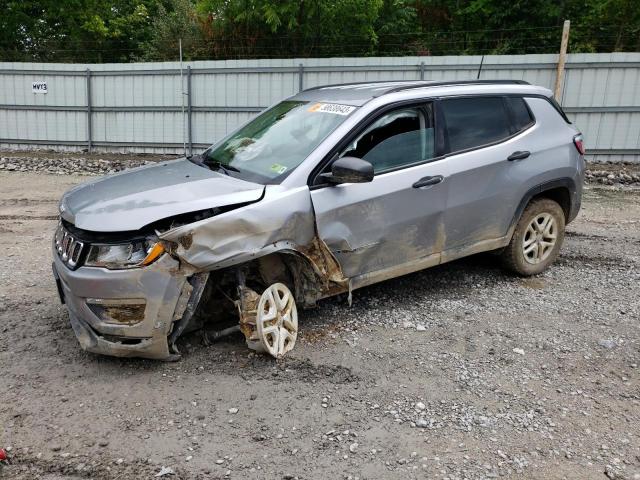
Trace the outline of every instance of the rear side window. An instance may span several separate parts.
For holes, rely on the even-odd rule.
[[[571,124],[572,122],[570,121],[561,107],[553,97],[548,97],[547,99],[549,102],[565,121],[567,124]]]
[[[450,150],[454,152],[474,148],[505,139],[511,135],[509,118],[502,97],[471,97],[467,98],[444,99],[440,102],[446,125]]]
[[[515,131],[519,132],[527,128],[532,125],[534,121],[524,99],[521,97],[506,97],[505,99],[511,110]]]

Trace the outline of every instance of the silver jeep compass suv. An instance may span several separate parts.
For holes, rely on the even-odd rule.
[[[563,241],[565,225],[574,219],[580,207],[584,168],[582,136],[561,111],[548,90],[519,81],[462,81],[458,82],[398,82],[334,85],[309,89],[278,103],[199,155],[139,168],[92,181],[66,192],[60,203],[60,222],[55,235],[53,269],[62,301],[68,306],[72,326],[82,347],[93,352],[170,360],[180,358],[176,341],[183,332],[202,328],[206,340],[241,329],[249,347],[279,357],[294,347],[298,329],[298,307],[313,306],[320,298],[351,292],[358,288],[483,251],[499,251],[506,266],[522,276],[543,272],[557,257]]]

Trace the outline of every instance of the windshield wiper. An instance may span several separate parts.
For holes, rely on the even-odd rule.
[[[221,162],[217,160],[208,159],[203,162],[211,168],[215,168],[220,171],[221,171],[227,175],[230,175],[229,171],[240,172],[238,168]]]
[[[195,164],[200,166],[204,166],[203,156],[200,154],[194,154],[186,157],[189,161]]]

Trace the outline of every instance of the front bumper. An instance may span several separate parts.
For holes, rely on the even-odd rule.
[[[180,274],[178,262],[167,254],[148,267],[126,270],[111,270],[93,267],[81,267],[74,271],[65,266],[54,249],[53,271],[63,301],[67,306],[72,327],[83,349],[91,352],[120,357],[138,357],[169,360],[176,358],[169,348],[168,337],[175,322],[181,319],[191,298],[193,290],[186,275]],[[130,312],[130,317],[120,316],[116,322],[107,315],[102,315],[95,305],[106,305],[116,311]],[[131,310],[131,304],[137,305],[138,310]]]

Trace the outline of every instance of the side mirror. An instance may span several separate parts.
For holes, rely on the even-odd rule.
[[[374,169],[372,164],[365,160],[355,157],[346,156],[338,159],[332,165],[331,173],[323,174],[322,177],[326,180],[334,184],[349,183],[362,183],[371,182],[374,177]]]

